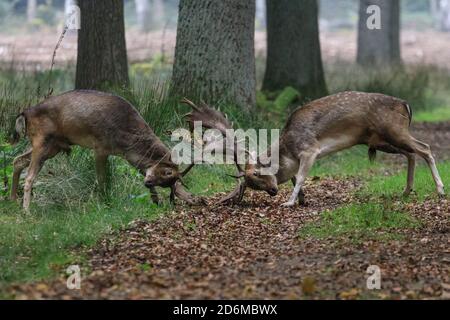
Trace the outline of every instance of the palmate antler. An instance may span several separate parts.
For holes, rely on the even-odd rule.
[[[216,129],[226,138],[226,130],[234,128],[223,112],[214,109],[210,107],[202,101],[199,107],[187,98],[183,98],[180,102],[189,105],[193,111],[184,116],[190,127],[191,132],[194,130],[194,122],[201,122],[203,128],[210,129]],[[231,201],[236,203],[241,202],[246,188],[247,187],[245,181],[240,181],[245,175],[245,171],[238,162],[237,145],[236,141],[234,141],[234,160],[238,171],[238,175],[234,176],[238,181],[236,188],[230,193],[218,201],[219,204],[226,203]],[[246,149],[245,153],[249,153]]]

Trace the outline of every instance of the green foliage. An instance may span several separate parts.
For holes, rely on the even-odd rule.
[[[430,111],[422,111],[418,113],[415,114],[413,120],[416,122],[437,122],[450,121],[450,106],[448,107],[444,107],[428,110]]]
[[[297,100],[300,98],[300,93],[295,89],[291,87],[286,87],[278,96],[275,100],[274,103],[276,110],[281,111],[281,112],[287,110],[287,108]]]
[[[285,115],[290,107],[295,103],[299,101],[301,95],[295,88],[291,87],[287,87],[279,92],[275,92],[265,93],[261,91],[257,91],[257,105],[266,111],[273,113],[277,113],[281,115]]]

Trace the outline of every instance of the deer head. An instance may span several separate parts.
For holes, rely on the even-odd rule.
[[[238,170],[238,174],[232,177],[236,178],[238,183],[235,189],[230,193],[221,199],[218,203],[230,202],[228,201],[239,202],[242,200],[245,191],[247,187],[255,190],[266,191],[269,195],[273,196],[277,195],[278,191],[277,179],[275,175],[268,175],[260,169],[265,167],[260,161],[256,161],[256,164],[253,164],[248,161],[243,168],[237,161],[239,151],[245,152],[248,158],[254,158],[248,150],[240,150],[236,141],[234,141],[234,158],[236,166]],[[185,98],[181,102],[186,104],[192,107],[193,111],[185,116],[192,130],[194,122],[201,122],[203,128],[214,129],[219,130],[226,137],[226,129],[233,129],[232,125],[226,117],[224,113],[209,107],[206,103],[202,102],[200,106],[195,105],[192,101]]]

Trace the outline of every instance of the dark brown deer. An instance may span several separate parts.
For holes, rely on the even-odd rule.
[[[240,169],[237,178],[244,178],[233,192],[223,198],[222,202],[230,200],[241,201],[246,187],[267,192],[274,197],[278,191],[278,185],[292,180],[295,187],[291,197],[283,206],[289,207],[294,206],[297,199],[304,204],[304,195],[302,188],[309,171],[316,160],[339,151],[358,145],[368,145],[370,160],[374,159],[377,151],[404,155],[408,162],[408,171],[406,187],[404,194],[409,195],[414,188],[415,154],[423,158],[429,166],[439,194],[444,196],[444,186],[440,177],[429,146],[411,136],[409,129],[412,118],[412,112],[410,107],[404,100],[380,94],[357,92],[342,92],[309,103],[295,110],[290,116],[278,142],[279,146],[279,169],[277,173],[272,175],[261,175],[261,169],[267,161],[259,161],[255,164],[246,164],[244,169]],[[230,123],[221,119],[225,119],[223,114],[204,105],[200,107],[193,105],[194,110],[187,118],[188,122],[201,121],[206,117],[201,115],[215,113],[217,123],[207,122],[205,127],[220,129],[224,127],[231,128]],[[259,157],[269,157],[271,152],[267,151]]]
[[[32,186],[45,161],[53,157],[62,151],[69,152],[72,145],[77,145],[94,150],[98,185],[104,189],[107,159],[111,155],[116,155],[124,158],[145,176],[144,183],[150,190],[152,200],[159,203],[159,198],[155,187],[171,187],[171,201],[176,196],[190,204],[194,204],[198,201],[183,189],[181,179],[189,170],[192,166],[188,168],[183,172],[179,171],[178,166],[171,161],[171,152],[160,140],[134,107],[128,102],[122,98],[111,94],[88,90],[76,90],[49,98],[37,105],[27,109],[17,117],[13,142],[17,142],[21,135],[26,135],[31,143],[31,148],[26,152],[14,160],[14,167],[11,199],[17,199],[17,191],[21,172],[28,167],[24,188],[23,207],[28,210],[30,205]]]

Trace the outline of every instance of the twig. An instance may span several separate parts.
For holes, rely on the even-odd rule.
[[[63,40],[68,29],[68,25],[66,23],[54,50],[53,53],[50,69],[48,79],[48,90],[46,96],[45,94],[45,98],[47,98],[51,96],[53,92],[53,89],[51,85],[53,68],[55,64],[56,54]]]

